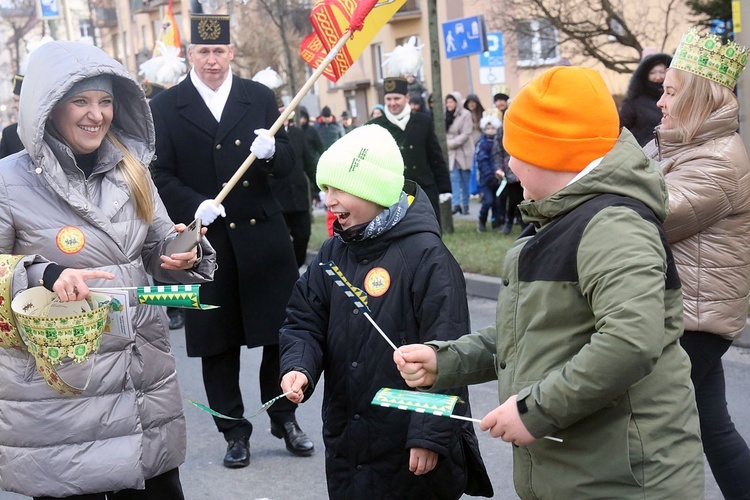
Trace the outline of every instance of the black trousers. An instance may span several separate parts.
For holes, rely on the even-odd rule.
[[[145,481],[145,490],[128,489],[115,492],[88,494],[70,496],[63,498],[81,500],[184,500],[184,497],[179,477],[179,470],[176,468]],[[59,497],[52,497],[45,496],[41,497],[34,497],[35,500],[54,500]]]
[[[240,386],[240,347],[238,346],[217,355],[201,358],[204,384],[209,405],[214,410],[231,417],[241,418],[241,420],[230,420],[214,417],[214,423],[227,440],[250,436],[254,426],[244,417],[244,406]],[[259,372],[259,380],[261,400],[256,407],[251,407],[249,411],[254,412],[263,403],[281,394],[280,381],[279,345],[263,346],[262,360]],[[282,397],[266,411],[272,420],[280,423],[294,419],[294,415],[297,405]]]
[[[732,342],[711,333],[692,331],[685,331],[680,343],[688,354],[692,363],[691,376],[695,389],[702,441],[705,455],[715,479],[726,500],[750,499],[750,448],[736,429],[729,414],[727,405],[724,373],[721,358],[730,347]]]

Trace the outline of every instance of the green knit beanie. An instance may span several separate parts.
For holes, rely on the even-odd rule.
[[[318,163],[316,180],[319,187],[323,190],[330,186],[385,207],[389,207],[398,201],[404,185],[404,163],[398,145],[387,130],[378,125],[367,125],[356,128],[330,146],[321,156]]]

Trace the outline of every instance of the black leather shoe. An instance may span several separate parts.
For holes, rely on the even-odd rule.
[[[311,456],[314,450],[314,446],[312,442],[300,428],[295,420],[291,420],[283,423],[277,423],[271,420],[271,432],[273,436],[284,439],[288,451],[297,456]]]
[[[227,451],[223,461],[223,466],[230,468],[240,468],[248,466],[250,461],[249,437],[242,437],[235,439],[230,439],[228,442]]]
[[[168,310],[169,324],[169,329],[172,330],[183,328],[185,321],[185,315],[183,310],[179,309],[175,309],[174,311]]]

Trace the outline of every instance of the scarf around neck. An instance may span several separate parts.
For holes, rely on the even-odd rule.
[[[411,107],[407,104],[401,112],[397,115],[392,114],[386,106],[385,111],[385,115],[388,120],[392,123],[398,127],[403,131],[408,123],[411,113]]]

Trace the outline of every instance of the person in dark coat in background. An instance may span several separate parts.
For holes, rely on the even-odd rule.
[[[294,165],[294,153],[284,130],[279,130],[274,138],[266,133],[279,115],[274,92],[262,84],[232,75],[230,64],[235,51],[229,40],[229,16],[214,15],[210,16],[194,15],[191,19],[192,34],[187,56],[193,68],[183,81],[161,93],[150,102],[155,124],[157,157],[152,164],[153,177],[170,216],[175,220],[189,221],[199,217],[210,227],[210,239],[216,250],[218,266],[213,283],[202,286],[201,299],[221,307],[214,310],[186,311],[186,339],[188,357],[201,357],[204,383],[209,404],[214,410],[239,420],[213,419],[228,443],[223,465],[230,467],[243,467],[249,465],[249,439],[254,426],[243,417],[244,407],[239,383],[241,346],[264,348],[259,372],[261,401],[267,401],[279,394],[278,330],[284,319],[284,309],[299,273],[281,205],[271,192],[268,176],[282,177],[290,173]],[[299,455],[310,455],[314,446],[298,426],[295,417],[296,405],[285,400],[276,403],[268,411],[273,436],[284,439],[289,452]],[[247,157],[249,148],[258,158],[220,205],[213,199]],[[209,21],[216,28],[209,34],[218,36],[209,40],[202,38],[198,25]]]
[[[297,110],[296,114],[298,115],[297,122],[304,135],[307,144],[307,148],[314,166],[317,166],[318,159],[325,149],[316,128],[310,122],[310,116],[308,111],[305,106],[300,106]],[[319,192],[314,180],[314,174],[311,178],[311,195],[314,207],[320,206]]]
[[[304,134],[300,128],[293,125],[293,112],[284,127],[295,155],[295,161],[293,170],[288,176],[281,178],[269,178],[270,185],[274,195],[282,205],[285,220],[292,240],[297,266],[300,267],[306,262],[307,248],[311,233],[311,217],[310,184],[314,183],[316,166],[313,162]],[[282,113],[284,108],[280,108],[278,112]]]
[[[663,92],[663,82],[668,68],[672,59],[668,54],[660,53],[647,56],[641,62],[633,74],[624,100],[619,108],[620,125],[629,129],[639,143],[643,147],[654,138],[654,128],[661,123],[662,111],[657,107],[657,103]]]
[[[325,371],[323,418],[328,493],[330,499],[458,499],[464,492],[474,495],[492,496],[493,490],[482,461],[473,423],[372,405],[371,400],[382,387],[407,389],[395,366],[388,364],[393,350],[368,322],[347,297],[319,264],[333,261],[352,284],[368,294],[371,313],[393,344],[400,345],[420,339],[455,339],[469,331],[469,313],[462,270],[440,239],[440,230],[424,191],[412,181],[404,181],[404,163],[397,144],[387,131],[376,125],[364,125],[348,134],[321,156],[316,182],[326,193],[326,204],[336,216],[335,237],[327,240],[296,286],[287,309],[288,317],[280,333],[283,392],[294,391],[287,397],[296,402],[309,398]],[[466,386],[447,392],[463,399],[455,414],[470,416],[471,412]]]
[[[433,117],[432,111],[428,108],[426,103],[424,99],[420,96],[411,95],[409,99],[409,105],[413,113],[414,112],[421,112],[427,115],[432,119]]]
[[[337,121],[331,110],[327,105],[321,110],[321,114],[316,121],[315,126],[323,145],[324,150],[327,150],[332,144],[345,135],[344,127]]]
[[[0,159],[25,149],[19,137],[17,129],[18,122],[10,124],[2,130],[2,136],[0,139]],[[13,79],[12,98],[12,109],[17,115],[19,105],[21,88],[23,80],[23,76],[19,75],[14,75]]]
[[[405,165],[404,175],[406,179],[416,181],[425,192],[433,207],[438,223],[440,223],[440,202],[451,198],[451,185],[448,168],[434,129],[433,121],[424,113],[414,113],[409,106],[408,84],[405,79],[397,77],[389,77],[384,80],[386,107],[384,116],[372,119],[368,123],[376,124],[388,130],[399,146]]]

